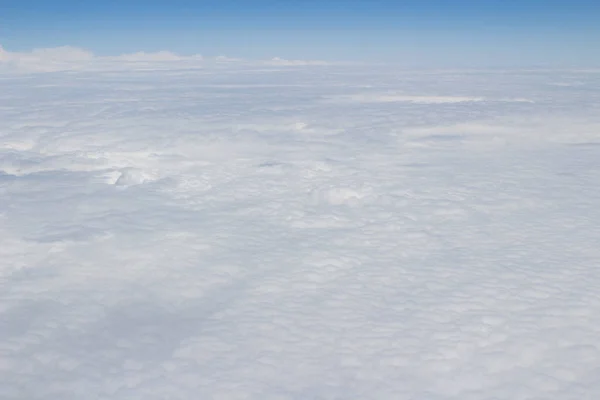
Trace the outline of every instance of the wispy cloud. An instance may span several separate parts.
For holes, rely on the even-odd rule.
[[[100,69],[145,68],[158,69],[184,67],[188,68],[197,67],[212,63],[222,64],[227,63],[238,63],[267,65],[283,67],[291,66],[330,65],[326,62],[315,60],[285,60],[277,57],[269,60],[246,60],[221,56],[210,58],[205,58],[199,54],[191,55],[180,55],[169,51],[147,52],[138,52],[113,56],[99,56],[87,50],[70,46],[37,49],[27,52],[10,52],[0,46],[0,71],[25,72],[46,72],[72,70],[96,70]]]
[[[325,61],[313,60],[292,60],[284,59],[277,57],[275,57],[265,63],[278,66],[300,66],[319,65],[323,66],[331,64]]]
[[[0,66],[10,69],[23,70],[50,71],[54,70],[69,69],[68,66],[85,65],[95,58],[92,52],[70,46],[66,46],[51,48],[35,49],[29,52],[9,52],[0,46]]]
[[[202,60],[202,56],[198,55],[188,56],[183,56],[167,51],[160,51],[152,53],[139,52],[128,54],[124,54],[120,56],[114,57],[106,57],[117,61],[140,62],[160,62],[179,61],[187,59],[194,60]]]
[[[326,97],[324,101],[336,103],[394,103],[398,102],[403,103],[428,104],[448,104],[457,103],[494,101],[495,102],[517,102],[532,103],[533,101],[529,99],[517,97],[513,98],[489,98],[478,96],[451,96],[429,95],[416,95],[388,93],[359,93],[355,94],[332,96]]]
[[[140,52],[115,56],[98,56],[87,50],[69,46],[63,46],[54,48],[35,49],[29,52],[11,52],[0,47],[0,66],[4,69],[34,72],[69,70],[105,68],[112,66],[128,64],[132,65],[139,64],[190,61],[200,62],[203,58],[199,55],[183,56],[166,51],[161,51],[152,53]]]

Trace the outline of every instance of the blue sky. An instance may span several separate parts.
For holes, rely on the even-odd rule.
[[[139,51],[168,50],[182,54],[199,53],[207,56],[220,55],[251,58],[279,57],[336,60],[381,61],[447,65],[600,65],[600,0],[588,0],[363,0],[346,1],[320,0],[285,1],[281,0],[169,0],[107,0],[94,2],[86,0],[0,0],[0,43],[9,50],[20,51],[33,48],[69,45],[85,48],[102,55]]]

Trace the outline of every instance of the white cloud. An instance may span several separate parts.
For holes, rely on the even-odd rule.
[[[549,398],[571,400],[600,398],[598,332],[600,324],[600,246],[600,150],[599,75],[590,73],[410,73],[391,68],[333,66],[316,75],[313,68],[264,68],[264,63],[233,63],[201,71],[160,71],[158,65],[187,65],[169,56],[137,56],[115,61],[64,50],[35,56],[71,65],[127,66],[109,73],[86,72],[79,80],[69,73],[33,74],[23,79],[0,76],[0,392],[2,399],[72,399],[151,400],[174,399],[421,399],[470,400]],[[0,53],[5,63],[34,56]],[[579,82],[572,87],[551,86],[552,82]],[[353,101],[321,101],[335,96]],[[526,97],[532,102],[500,101]],[[139,73],[148,64],[157,70]]]
[[[114,56],[97,56],[86,50],[69,46],[40,49],[35,49],[29,52],[10,52],[0,47],[0,70],[34,72],[42,72],[72,70],[129,69],[164,69],[200,67],[207,63],[223,65],[237,63],[243,63],[249,65],[266,65],[284,67],[292,66],[331,65],[322,61],[300,60],[286,60],[277,57],[266,61],[257,60],[253,61],[221,56],[210,59],[206,59],[199,55],[183,56],[169,51],[149,52],[139,52]]]
[[[3,65],[10,69],[17,70],[40,71],[49,71],[69,69],[80,67],[88,63],[94,59],[94,55],[90,52],[75,47],[65,46],[53,48],[35,49],[29,52],[11,52],[7,51],[0,46],[0,67]]]
[[[238,62],[242,61],[242,59],[229,57],[227,56],[221,55],[216,57],[215,56],[215,61],[220,62]]]
[[[183,56],[167,51],[162,51],[150,53],[140,52],[115,56],[97,56],[86,50],[68,46],[54,48],[36,49],[29,52],[10,52],[0,48],[0,66],[17,71],[55,71],[79,69],[98,69],[125,66],[154,65],[158,66],[168,63],[184,62],[188,63],[200,63],[202,59],[201,55]]]
[[[369,92],[362,93],[328,96],[324,99],[327,102],[352,103],[394,103],[398,102],[403,103],[428,104],[446,104],[490,101],[497,102],[515,102],[532,103],[533,101],[529,99],[519,97],[505,98],[489,98],[477,96],[464,96],[430,95],[415,95],[388,93],[376,93]]]
[[[326,66],[331,64],[325,61],[311,60],[290,60],[284,59],[277,57],[275,57],[270,60],[265,62],[265,64],[277,66]]]
[[[367,93],[369,94],[359,94],[335,97],[333,99],[337,100],[362,103],[383,103],[404,102],[422,104],[440,104],[451,103],[474,102],[484,101],[484,98],[480,97],[460,96],[435,96],[413,95],[380,94]]]
[[[65,46],[53,48],[49,48],[35,49],[29,52],[8,52],[0,45],[0,62],[21,61],[89,61],[94,57],[92,53],[85,50],[69,46]]]
[[[88,61],[92,60],[94,57],[93,53],[85,50],[69,46],[61,46],[63,47],[40,49],[35,49],[30,53],[16,53],[17,57],[23,59],[31,58],[41,61],[75,62]]]
[[[161,51],[153,53],[139,52],[130,54],[126,54],[116,57],[112,57],[111,59],[123,61],[138,62],[160,62],[179,61],[189,59],[196,59],[201,60],[201,57],[197,56],[189,57],[183,57],[168,51]]]

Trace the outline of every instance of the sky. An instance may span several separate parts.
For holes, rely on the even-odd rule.
[[[593,50],[600,40],[600,3],[594,0],[454,0],[408,0],[404,1],[378,0],[333,1],[234,0],[204,1],[181,0],[161,1],[156,0],[102,1],[93,2],[70,0],[2,0],[0,18],[0,44],[12,51],[68,45],[88,49],[100,55],[115,55],[130,52],[167,50],[182,54],[223,55],[248,58],[274,57],[358,61],[386,61],[448,65],[526,65],[587,66],[600,64],[600,55]]]

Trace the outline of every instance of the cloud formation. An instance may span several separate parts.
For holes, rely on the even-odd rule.
[[[29,52],[11,52],[4,49],[0,45],[0,64],[4,69],[36,72],[68,70],[91,69],[128,64],[164,63],[185,61],[190,62],[199,62],[203,60],[200,55],[182,56],[166,51],[162,51],[150,53],[140,52],[115,56],[98,56],[87,50],[69,46],[50,48],[35,49]]]
[[[71,73],[35,74],[23,79],[0,78],[0,399],[66,399],[156,400],[171,399],[396,399],[461,400],[550,399],[573,400],[600,398],[598,331],[600,324],[600,247],[600,150],[599,75],[591,73],[414,73],[361,67],[329,67],[316,74],[311,66],[254,68],[242,61],[231,68],[140,72],[131,68],[74,78]],[[37,64],[51,60],[69,65],[189,65],[169,54],[131,56],[112,61],[64,49],[54,52],[35,52]],[[2,54],[3,60],[33,62],[34,55]],[[497,101],[526,95],[532,102]]]
[[[146,400],[213,398],[246,399],[426,399],[463,400],[546,399],[576,400],[600,398],[598,331],[600,324],[600,246],[600,133],[600,75],[592,73],[425,73],[351,66],[324,68],[310,66],[253,68],[245,61],[207,70],[158,70],[159,66],[205,65],[206,60],[175,59],[172,54],[138,54],[113,60],[66,49],[17,55],[1,52],[3,62],[60,63],[67,65],[126,65],[124,69],[103,73],[86,72],[83,80],[70,73],[36,74],[23,79],[0,80],[0,399],[77,399]],[[135,68],[157,68],[144,74]],[[532,101],[501,101],[526,97]]]
[[[0,65],[8,69],[48,71],[66,69],[70,66],[81,65],[85,65],[94,59],[93,53],[85,50],[69,46],[64,46],[53,48],[49,48],[35,49],[29,52],[9,52],[0,45]]]
[[[169,51],[147,52],[138,52],[113,56],[98,56],[87,50],[70,46],[64,46],[52,48],[41,48],[26,52],[10,52],[0,46],[0,71],[25,72],[46,72],[72,70],[85,70],[146,68],[158,69],[182,67],[200,67],[208,63],[226,64],[233,63],[258,64],[282,67],[303,66],[319,66],[330,65],[326,62],[313,60],[287,60],[276,57],[265,61],[257,61],[245,60],[223,56],[207,59],[198,54],[192,55],[180,55]]]
[[[283,59],[279,57],[275,57],[265,63],[277,66],[309,66],[313,65],[317,66],[318,65],[323,66],[330,65],[330,63],[324,61],[314,60],[291,60]]]

